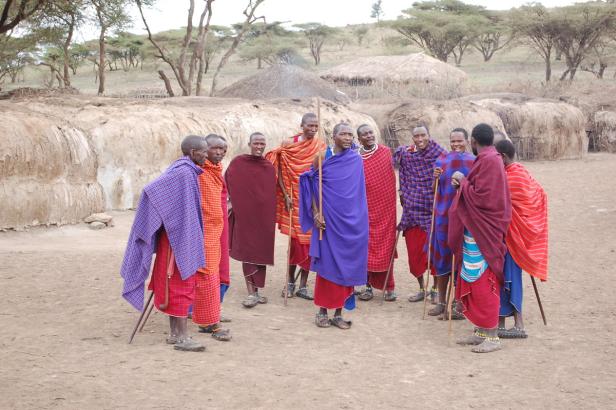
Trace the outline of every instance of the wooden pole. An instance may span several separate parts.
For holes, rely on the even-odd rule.
[[[128,344],[131,344],[136,333],[140,326],[140,325],[148,307],[152,301],[153,296],[153,292],[150,292],[150,294],[142,312],[136,324],[135,325],[128,342]]]
[[[455,262],[455,255],[452,255],[452,264],[449,284],[448,295],[447,306],[448,328],[448,332],[451,337],[452,331],[452,319],[453,301],[454,297],[453,293],[455,277],[455,271],[456,267]]]
[[[320,150],[318,152],[318,178],[319,200],[319,213],[320,217],[324,219],[323,212],[323,199],[322,176],[322,156]],[[322,140],[321,114],[321,104],[320,97],[317,97],[317,116],[318,124],[317,137],[320,143]],[[323,231],[320,227],[319,232],[319,240],[322,240]]]
[[[537,300],[540,310],[544,325],[547,326],[547,321],[539,294],[535,279],[532,275],[530,275],[532,283]]]
[[[154,303],[151,303],[148,311],[138,331],[142,333],[143,329],[147,322],[151,314],[154,307]]]
[[[292,235],[293,213],[293,206],[291,206],[289,210],[289,233],[287,255],[287,273],[285,278],[284,289],[284,306],[287,307],[288,293],[288,283],[290,275],[290,271],[291,267],[290,262],[291,247],[292,241]],[[291,184],[291,198],[293,198],[293,188]]]
[[[426,311],[427,303],[427,298],[429,289],[431,269],[431,256],[432,240],[434,228],[435,212],[437,197],[438,193],[439,179],[438,177],[435,181],[433,202],[430,233],[429,235],[427,267],[427,278],[425,282],[424,303],[422,320],[425,320]]]
[[[391,256],[389,265],[388,270],[386,274],[381,301],[380,300],[380,305],[382,305],[385,299],[386,290],[389,277],[392,271],[394,261],[396,252],[397,246],[401,232],[399,229],[397,232],[395,241]]]

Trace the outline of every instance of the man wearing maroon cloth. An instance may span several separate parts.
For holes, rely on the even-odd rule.
[[[448,242],[459,263],[455,266],[459,274],[455,297],[461,302],[464,315],[476,327],[472,335],[457,342],[463,345],[473,345],[472,351],[478,353],[493,352],[501,348],[497,332],[500,302],[500,287],[503,281],[503,269],[506,250],[505,238],[512,215],[511,200],[501,157],[493,146],[494,132],[488,124],[479,124],[472,131],[471,145],[474,153],[477,157],[467,177],[458,171],[452,175],[452,184],[458,191],[449,212],[449,229]]]
[[[230,244],[230,257],[241,262],[248,292],[248,296],[242,303],[244,307],[251,308],[259,304],[267,303],[267,298],[258,293],[259,289],[263,289],[265,284],[266,270],[266,265],[273,265],[276,215],[276,179],[275,168],[263,155],[266,145],[266,138],[262,133],[256,132],[249,136],[250,154],[246,154],[235,157],[229,165],[225,174],[225,178],[232,208],[229,218],[230,232],[229,238]]]

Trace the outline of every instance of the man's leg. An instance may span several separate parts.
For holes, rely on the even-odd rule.
[[[331,321],[332,324],[337,327],[344,330],[349,329],[351,326],[351,321],[347,321],[342,318],[342,308],[337,308],[335,311],[333,319]]]
[[[318,312],[316,315],[315,320],[315,324],[319,327],[324,327],[322,328],[328,327],[330,326],[330,322],[328,316],[328,312],[326,308],[320,307]]]
[[[287,291],[287,298],[291,298],[295,296],[295,274],[297,266],[297,265],[292,264],[288,266]],[[284,297],[285,295],[285,290],[283,290],[281,296]]]
[[[243,262],[242,265],[245,280],[248,294],[247,298],[242,301],[242,305],[247,308],[252,308],[258,304],[257,291],[254,285],[253,275],[255,274],[258,268],[256,265],[251,264]]]
[[[447,293],[447,287],[449,280],[449,273],[444,275],[434,277],[438,291],[438,304],[427,313],[431,316],[438,316],[444,313],[446,309]]]
[[[188,334],[187,323],[187,317],[170,317],[170,324],[176,334],[177,341],[174,345],[174,350],[186,351],[201,352],[205,350],[205,346],[202,344],[193,340]]]

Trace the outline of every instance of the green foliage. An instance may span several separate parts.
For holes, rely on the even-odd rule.
[[[372,4],[372,5],[370,17],[372,18],[376,18],[378,23],[379,22],[380,22],[382,15],[383,17],[384,11],[382,5],[382,0],[379,0]]]
[[[360,25],[352,28],[352,32],[355,37],[356,37],[358,45],[362,46],[363,41],[369,31],[369,27],[366,25]]]
[[[304,33],[309,43],[310,52],[316,65],[320,64],[322,48],[326,40],[331,38],[337,31],[333,28],[319,23],[306,23],[294,25]]]

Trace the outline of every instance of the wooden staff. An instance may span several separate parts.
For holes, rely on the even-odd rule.
[[[380,300],[380,305],[382,305],[385,299],[386,290],[388,281],[390,275],[392,270],[396,252],[397,246],[401,232],[400,230],[397,230],[396,238],[395,241],[391,256],[389,265],[388,270],[386,274],[381,301]]]
[[[168,250],[167,267],[165,285],[165,302],[158,306],[160,310],[166,310],[169,304],[169,285],[170,279],[173,274],[175,261],[173,251],[170,244],[169,245]]]
[[[530,275],[532,283],[537,300],[540,310],[544,325],[547,326],[547,321],[542,304],[539,294],[535,279],[532,275]]]
[[[292,237],[293,211],[293,207],[291,204],[289,211],[289,236],[288,240],[287,259],[287,274],[285,278],[284,293],[284,306],[287,306],[288,294],[288,281],[291,273],[290,269],[291,269],[290,261],[291,251]],[[291,184],[291,200],[293,197],[293,188]]]
[[[431,227],[430,231],[429,240],[427,267],[427,278],[425,286],[424,297],[424,303],[422,320],[425,320],[427,301],[427,293],[429,289],[431,268],[431,256],[432,240],[434,228],[435,213],[437,196],[438,195],[439,177],[435,181],[433,203],[431,221]]]
[[[319,214],[324,221],[323,212],[323,199],[322,176],[322,158],[321,153],[322,152],[318,151],[318,178],[319,200]],[[317,116],[318,124],[317,137],[320,143],[322,139],[321,122],[321,106],[320,97],[317,97]],[[323,229],[319,228],[319,240],[322,240],[323,234]]]
[[[136,333],[140,326],[140,325],[148,307],[152,301],[153,296],[153,292],[150,292],[147,302],[136,324],[135,325],[128,342],[128,344],[131,344]]]
[[[448,325],[448,331],[450,337],[452,334],[452,323],[453,297],[453,292],[455,276],[455,253],[452,257],[452,264],[449,284],[448,295],[447,305]]]
[[[139,332],[142,332],[144,327],[148,320],[151,314],[154,307],[154,303],[152,303],[151,305],[150,303],[149,309],[139,329]]]

